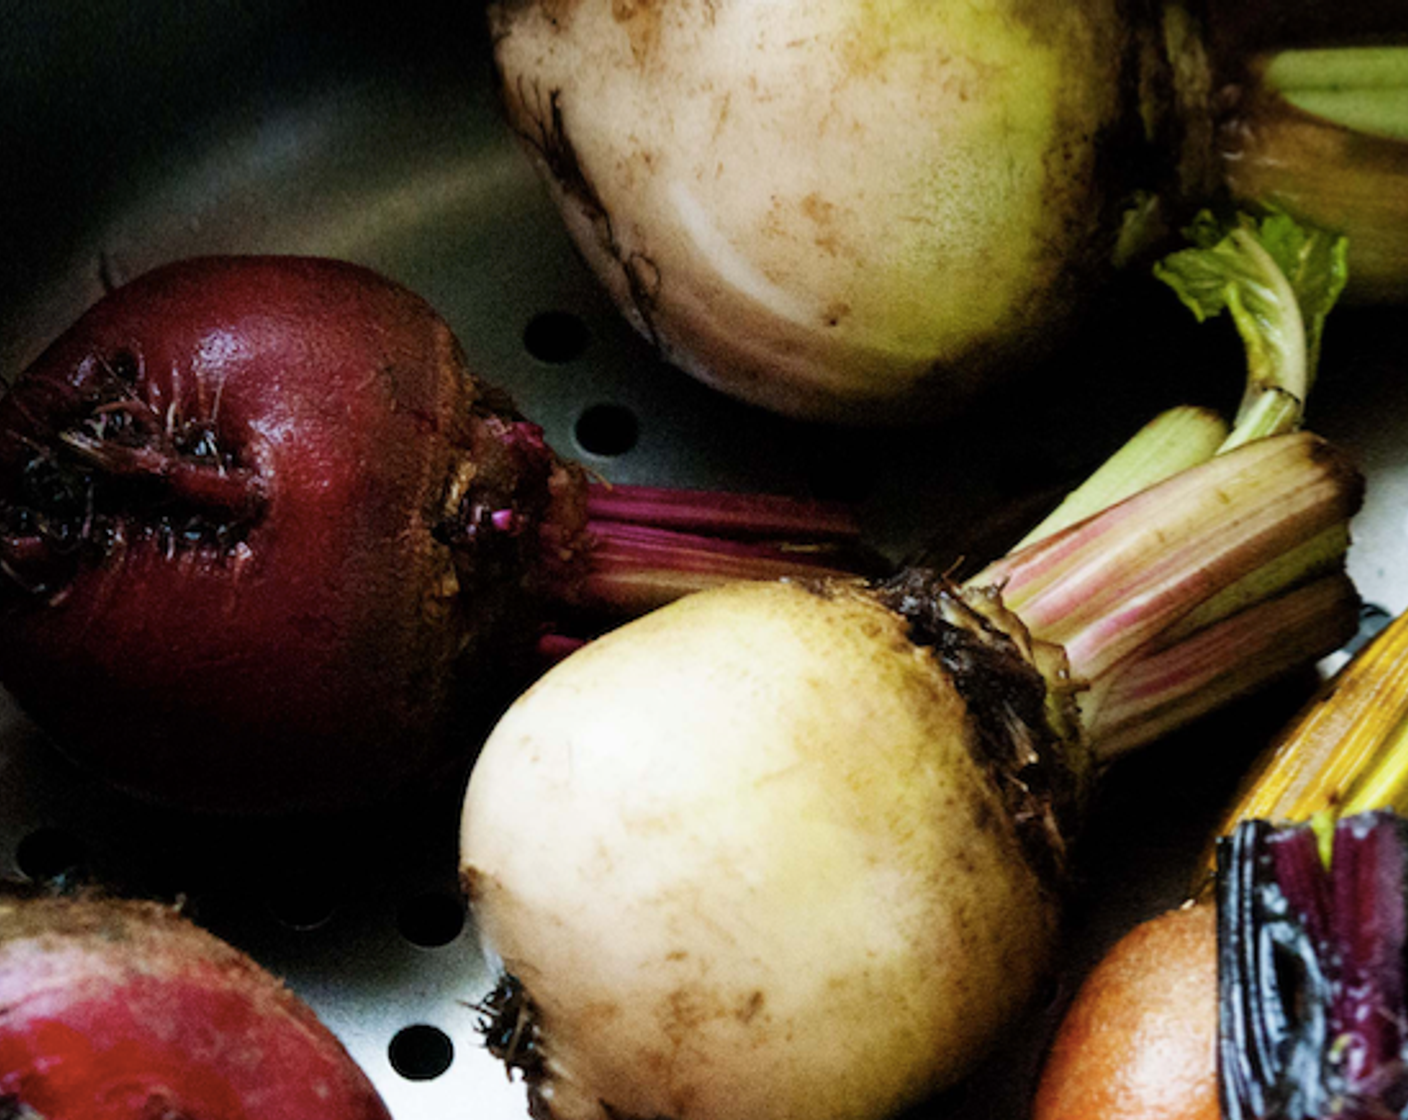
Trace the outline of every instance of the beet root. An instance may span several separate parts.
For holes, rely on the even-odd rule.
[[[1217,1075],[1217,951],[1216,910],[1206,904],[1172,911],[1145,922],[1123,937],[1085,980],[1058,1031],[1046,1063],[1032,1113],[1034,1120],[1218,1120],[1220,1114]]]
[[[132,1120],[136,1117],[206,1120],[390,1120],[374,1087],[332,1034],[300,1000],[247,956],[157,903],[92,899],[18,898],[0,895],[0,1115],[53,1120]]]
[[[130,792],[183,807],[234,813],[280,812],[361,804],[456,761],[447,732],[459,713],[495,703],[536,638],[535,594],[568,565],[585,517],[583,472],[559,460],[510,404],[473,376],[450,329],[422,299],[372,272],[343,262],[306,258],[238,257],[188,260],[160,268],[105,296],[24,371],[0,406],[0,683],[68,754]]]

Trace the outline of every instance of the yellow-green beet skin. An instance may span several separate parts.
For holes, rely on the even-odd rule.
[[[1110,267],[1124,198],[1110,188],[1117,148],[1130,134],[1127,80],[1139,54],[1113,0],[653,0],[505,0],[492,8],[497,58],[510,119],[535,153],[578,245],[630,320],[675,363],[731,394],[786,413],[847,418],[952,407],[1025,352],[1048,341],[1092,278]]]

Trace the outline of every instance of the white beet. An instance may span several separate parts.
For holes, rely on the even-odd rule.
[[[665,1116],[680,1120],[806,1117],[810,1120],[885,1115],[954,1080],[1028,997],[1049,961],[1055,904],[1023,857],[1009,814],[973,752],[971,715],[931,651],[912,644],[902,619],[865,596],[836,588],[826,595],[778,582],[734,586],[689,597],[594,642],[551,671],[516,704],[492,735],[471,778],[463,817],[462,866],[484,940],[531,996],[545,1070],[535,1090],[556,1120]]]
[[[534,152],[577,244],[630,320],[672,361],[718,388],[785,413],[854,419],[858,409],[895,416],[917,406],[952,407],[1019,355],[1046,343],[1094,277],[1110,270],[1137,162],[1120,154],[1157,125],[1168,91],[1157,31],[1145,42],[1113,0],[1040,3],[1029,0],[730,0],[623,3],[618,0],[515,0],[490,5],[497,60],[510,121]]]
[[[882,582],[738,583],[691,595],[591,642],[560,663],[513,704],[485,743],[469,782],[462,815],[461,870],[483,945],[505,978],[485,1003],[488,1048],[526,1076],[537,1120],[880,1120],[958,1080],[1013,1021],[1048,968],[1073,837],[1104,761],[1267,681],[1339,647],[1356,627],[1357,599],[1341,565],[1360,480],[1338,451],[1303,432],[1244,443],[1012,553],[959,586],[936,572],[910,569]]]

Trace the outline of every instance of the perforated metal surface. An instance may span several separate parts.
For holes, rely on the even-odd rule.
[[[0,259],[0,369],[9,378],[112,282],[187,253],[266,251],[336,255],[374,266],[422,293],[450,319],[479,371],[510,390],[556,445],[614,480],[850,496],[859,501],[872,540],[896,558],[923,549],[945,561],[992,552],[1157,407],[1193,394],[1235,396],[1236,352],[1218,331],[1196,332],[1170,300],[1135,281],[1047,368],[972,416],[899,435],[793,424],[737,405],[658,365],[583,273],[523,156],[498,120],[476,5],[407,0],[390,11],[353,13],[341,5],[224,0],[189,6],[137,0],[118,6],[25,0],[0,17],[0,187],[7,235]],[[187,897],[194,915],[280,973],[320,1012],[378,1084],[398,1120],[525,1116],[523,1093],[479,1047],[474,1004],[490,987],[454,889],[455,798],[402,815],[255,825],[189,820],[128,801],[77,773],[0,697],[0,873],[46,876],[77,865],[123,889]],[[1239,765],[1301,698],[1302,681],[1133,760],[1113,777],[1092,828],[1068,965],[1073,975],[1132,917],[1177,900],[1188,859]],[[1408,415],[1397,311],[1342,314],[1333,326],[1314,423],[1358,454],[1371,479],[1351,566],[1368,600],[1394,612],[1408,605],[1408,578],[1402,570],[1408,512]],[[965,1116],[1017,1115],[1041,1036],[1041,1017],[952,1106]]]

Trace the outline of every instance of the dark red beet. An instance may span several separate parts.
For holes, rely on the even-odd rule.
[[[103,900],[0,898],[0,1115],[49,1120],[133,1120],[139,1116],[175,1120],[389,1120],[389,1115],[369,1080],[307,1006],[246,956],[159,904]]]
[[[120,786],[152,799],[203,809],[244,813],[345,806],[377,797],[454,759],[446,732],[458,706],[491,705],[516,658],[534,643],[534,592],[568,562],[584,518],[583,475],[551,454],[537,430],[473,377],[449,328],[422,299],[365,269],[329,260],[249,257],[189,260],[153,271],[102,299],[22,375],[0,405],[0,681],[67,752]]]

